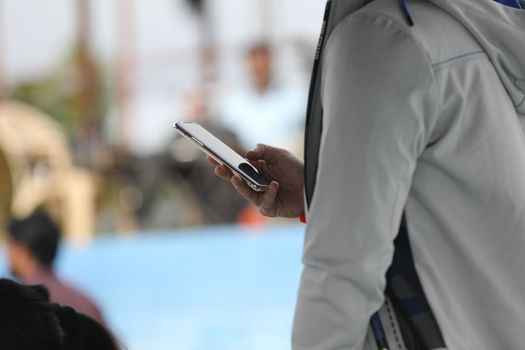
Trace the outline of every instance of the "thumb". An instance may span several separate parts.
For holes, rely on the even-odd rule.
[[[278,152],[278,149],[264,144],[258,144],[254,149],[248,152],[247,152],[246,156],[248,160],[254,161],[263,160],[269,162],[271,162],[276,156]]]

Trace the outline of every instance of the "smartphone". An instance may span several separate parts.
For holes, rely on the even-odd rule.
[[[259,173],[259,171],[244,158],[209,132],[203,127],[197,123],[192,123],[176,121],[173,126],[181,135],[195,144],[200,149],[211,157],[220,164],[226,166],[235,174],[239,175],[253,190],[261,192],[267,190],[272,180]]]

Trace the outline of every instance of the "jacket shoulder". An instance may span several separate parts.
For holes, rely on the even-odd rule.
[[[416,41],[425,53],[432,65],[437,65],[442,62],[471,53],[483,51],[482,47],[464,27],[450,15],[446,12],[428,1],[422,0],[417,0],[407,1],[407,7],[414,24],[410,26],[401,8],[399,0],[375,0],[349,16],[359,16],[366,14],[371,16],[386,17],[396,24]]]

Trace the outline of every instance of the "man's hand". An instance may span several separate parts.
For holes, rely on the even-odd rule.
[[[291,153],[286,150],[265,145],[259,144],[254,150],[250,151],[246,154],[247,159],[263,174],[272,180],[268,189],[264,192],[257,192],[251,189],[238,175],[234,175],[226,166],[221,166],[209,156],[208,161],[216,166],[215,171],[216,175],[230,182],[239,193],[260,209],[261,214],[270,217],[286,217],[290,218],[297,217],[304,213],[303,178],[303,163]]]

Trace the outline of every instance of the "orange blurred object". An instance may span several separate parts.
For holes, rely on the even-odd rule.
[[[258,208],[254,206],[250,205],[241,211],[238,216],[238,222],[241,226],[252,227],[258,227],[266,225],[268,223],[268,219],[260,213]]]

